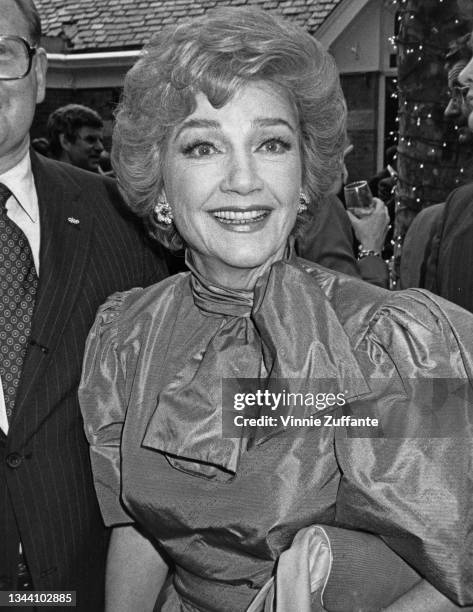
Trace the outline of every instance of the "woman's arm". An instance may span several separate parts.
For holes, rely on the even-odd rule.
[[[168,566],[151,542],[137,531],[132,525],[113,528],[108,554],[106,578],[106,612],[133,612],[137,610],[141,612],[152,611],[156,600],[168,573]]]
[[[453,612],[457,610],[461,610],[465,612],[472,611],[473,607],[460,607],[455,604],[438,591],[429,583],[423,580],[385,609],[385,612]]]

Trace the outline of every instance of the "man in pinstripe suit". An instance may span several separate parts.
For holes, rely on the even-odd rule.
[[[89,463],[89,453],[80,416],[77,397],[84,343],[98,306],[113,292],[158,281],[167,273],[162,258],[146,244],[141,225],[129,218],[122,205],[113,181],[30,153],[28,132],[33,118],[35,104],[43,99],[45,90],[46,56],[43,50],[35,47],[39,42],[40,22],[32,0],[0,0],[0,180],[4,196],[2,201],[3,229],[10,224],[21,231],[38,277],[30,326],[21,359],[22,368],[16,385],[12,409],[4,407],[11,394],[4,358],[0,397],[0,591],[18,588],[20,549],[27,565],[21,568],[25,586],[40,590],[76,590],[78,609],[92,611],[102,609],[103,580],[107,539],[96,501]],[[9,343],[6,301],[0,301],[0,315],[4,345]],[[3,270],[2,286],[9,282]]]

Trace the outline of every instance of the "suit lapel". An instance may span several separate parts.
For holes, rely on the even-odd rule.
[[[70,317],[81,286],[92,238],[92,218],[79,203],[81,192],[80,186],[65,172],[58,173],[56,168],[47,161],[32,154],[32,165],[39,205],[41,234],[39,287],[32,321],[31,342],[23,366],[12,425],[21,417],[22,408],[29,402],[36,387],[40,382],[50,359],[54,358],[55,349]],[[47,410],[49,406],[39,406],[38,410]]]

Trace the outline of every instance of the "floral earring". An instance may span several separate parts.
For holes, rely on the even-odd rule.
[[[167,225],[171,225],[173,221],[173,216],[171,207],[168,202],[165,195],[163,195],[158,202],[154,207],[154,216],[157,222],[161,224]]]
[[[301,190],[299,195],[299,199],[298,214],[302,214],[308,210],[309,200],[307,195]]]

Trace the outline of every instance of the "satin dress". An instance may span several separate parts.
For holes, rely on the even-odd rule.
[[[473,316],[459,308],[423,290],[390,292],[294,257],[276,263],[259,279],[254,292],[232,291],[208,282],[194,270],[167,279],[155,286],[113,295],[100,310],[87,343],[80,397],[100,505],[107,526],[137,522],[172,564],[172,582],[163,611],[243,612],[274,571],[280,553],[288,548],[299,529],[314,524],[335,525],[377,534],[402,560],[452,600],[465,604],[473,602],[472,521],[473,408],[471,399]],[[282,379],[286,391],[329,388],[345,397],[345,406],[298,406],[298,417],[377,417],[380,426],[324,426],[286,427],[280,422],[231,429],[235,410],[226,400],[225,381],[244,381],[255,378],[274,388]]]

